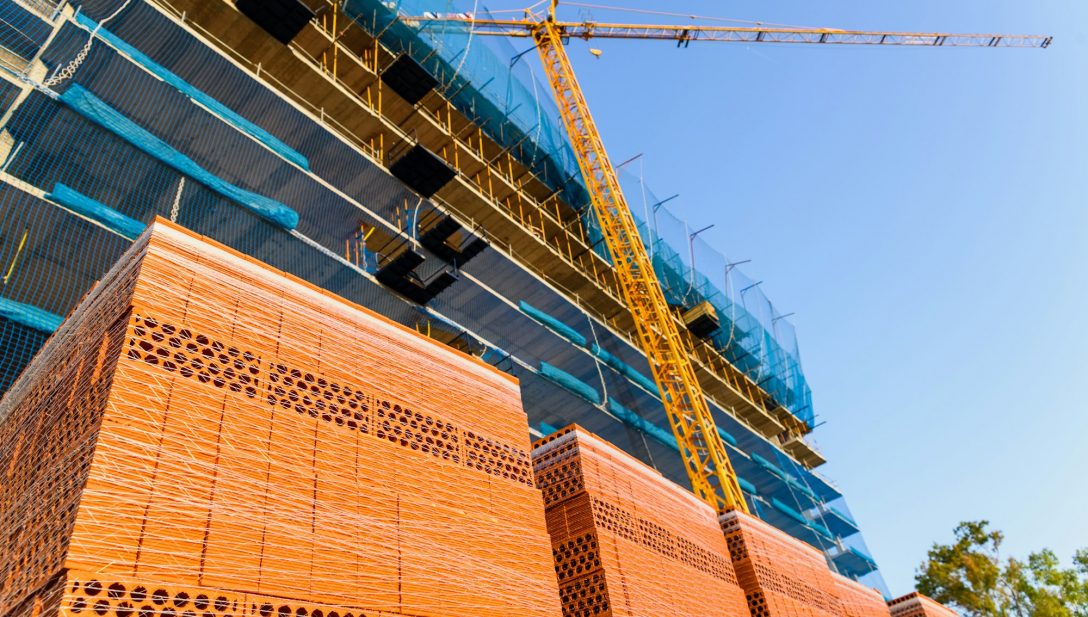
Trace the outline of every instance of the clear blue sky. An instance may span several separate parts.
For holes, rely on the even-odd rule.
[[[911,590],[914,570],[933,541],[947,541],[958,520],[987,518],[1007,533],[1007,551],[1018,555],[1049,545],[1066,560],[1074,548],[1088,545],[1087,509],[1088,361],[1088,40],[1088,4],[1080,0],[877,0],[679,1],[599,0],[605,3],[801,25],[904,30],[1054,34],[1056,43],[1048,50],[938,49],[697,44],[679,50],[667,42],[593,42],[605,54],[596,61],[578,41],[569,50],[614,161],[644,152],[645,177],[659,195],[681,194],[673,209],[697,226],[717,224],[708,234],[731,258],[754,260],[747,268],[783,312],[794,312],[804,363],[822,425],[814,436],[831,462],[822,469],[842,487],[894,594]],[[655,19],[594,9],[596,20]],[[527,4],[504,0],[486,3],[495,10]]]

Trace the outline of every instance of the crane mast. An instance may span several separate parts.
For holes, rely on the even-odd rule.
[[[686,348],[657,279],[651,260],[639,236],[636,224],[619,185],[617,173],[610,161],[563,45],[562,34],[555,24],[553,12],[548,19],[533,26],[531,31],[573,148],[625,299],[632,313],[643,351],[647,357],[673,432],[677,440],[694,493],[717,510],[732,508],[748,511],[741,489],[699,383]]]

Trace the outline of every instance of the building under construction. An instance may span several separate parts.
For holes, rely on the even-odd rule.
[[[454,348],[517,378],[531,435],[541,439],[574,422],[685,487],[688,483],[680,448],[672,431],[576,161],[548,88],[507,42],[475,36],[461,24],[409,19],[457,12],[446,0],[269,2],[248,0],[0,0],[0,389],[7,390],[71,311],[157,215]],[[816,471],[825,459],[807,439],[817,423],[793,328],[742,270],[694,236],[636,176],[621,178],[644,244],[682,335],[749,510],[761,520],[818,550],[837,574],[885,588],[840,490]]]

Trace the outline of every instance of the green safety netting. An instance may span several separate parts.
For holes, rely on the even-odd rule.
[[[28,87],[35,78],[0,80],[0,111],[11,112],[0,134],[8,151],[0,163],[0,317],[0,389],[5,389],[81,295],[115,261],[141,226],[156,215],[171,216],[180,224],[406,324],[416,322],[418,308],[402,302],[333,256],[362,215],[339,194],[310,178],[310,166],[337,188],[344,187],[372,207],[401,203],[407,191],[376,166],[365,166],[335,139],[144,3],[135,2],[96,34],[94,46],[75,75],[50,89]],[[581,398],[562,411],[565,422],[607,418],[608,424],[638,429],[657,445],[676,446],[664,420],[649,394],[657,391],[652,381],[637,369],[639,355],[606,332],[579,332],[563,297],[540,286],[531,302],[510,310],[528,314],[637,386],[619,380],[606,369],[598,380],[585,370],[586,353],[548,355],[561,369],[529,354],[541,329],[527,332],[523,349],[487,347],[484,359],[497,364],[520,352],[540,366],[540,382],[552,382]],[[90,30],[126,3],[122,0],[82,0],[77,23],[66,22],[46,48],[40,50],[46,21],[23,23],[23,33],[0,30],[0,46],[28,42],[27,55],[37,57],[52,74],[83,50]],[[471,319],[484,302],[501,303],[462,280],[443,297],[450,307],[464,303],[467,326],[482,330],[494,326]],[[488,271],[510,269],[509,289],[534,286],[515,264],[484,253]],[[656,223],[643,232],[659,257],[668,247],[684,267],[682,243],[666,242]],[[22,7],[48,4],[49,0],[0,0],[10,20],[31,20]],[[734,446],[752,449],[754,437],[735,422],[720,437]],[[799,482],[787,480],[775,494],[803,494]],[[812,478],[778,460],[779,468],[806,483]],[[633,206],[646,210],[638,191],[628,191]],[[535,113],[544,115],[551,104],[544,96]],[[755,495],[756,486],[741,479],[743,490]],[[511,340],[518,337],[499,326],[494,330]],[[684,292],[677,284],[670,288],[670,299]],[[374,216],[388,216],[393,206],[387,205]],[[586,411],[605,408],[612,417]]]

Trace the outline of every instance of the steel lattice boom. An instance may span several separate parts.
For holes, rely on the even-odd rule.
[[[776,28],[686,25],[660,25],[581,22],[554,22],[553,27],[560,38],[666,40],[686,44],[693,41],[712,42],[857,45],[931,46],[958,47],[1000,47],[1045,48],[1051,44],[1053,37],[1028,35],[931,33],[895,32],[814,28]],[[472,34],[532,38],[532,21],[483,19],[464,15],[405,18],[407,22],[434,21],[465,24]]]

